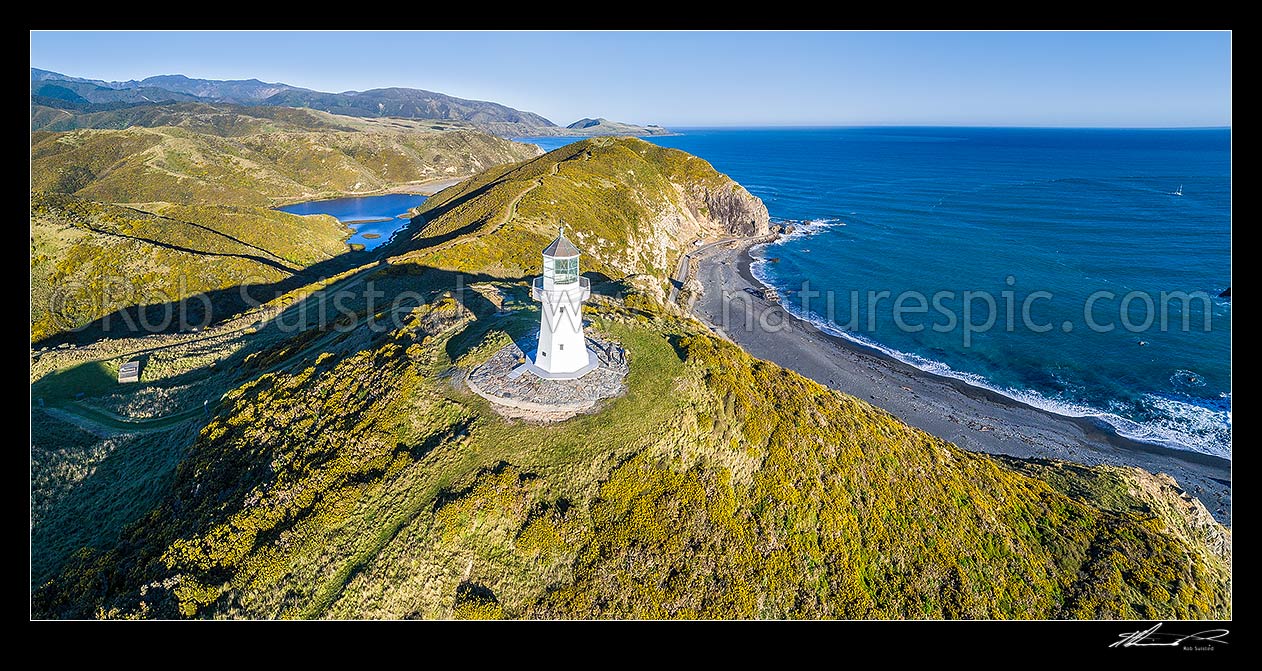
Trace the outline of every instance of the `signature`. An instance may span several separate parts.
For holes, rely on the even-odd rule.
[[[1109,648],[1124,647],[1179,647],[1186,642],[1201,643],[1229,643],[1221,638],[1229,634],[1229,630],[1223,629],[1210,629],[1191,634],[1175,634],[1160,632],[1163,623],[1158,623],[1147,630],[1123,633],[1118,640],[1110,644]]]

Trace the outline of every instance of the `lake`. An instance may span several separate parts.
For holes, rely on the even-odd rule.
[[[348,242],[360,244],[367,250],[372,250],[388,242],[391,236],[409,223],[410,217],[398,217],[426,201],[426,196],[417,194],[396,193],[390,194],[311,201],[275,208],[281,211],[297,215],[328,214],[355,230]]]

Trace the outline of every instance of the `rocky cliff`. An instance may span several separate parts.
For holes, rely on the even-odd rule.
[[[737,183],[733,182],[717,189],[706,190],[703,197],[710,220],[721,223],[729,234],[748,237],[767,234],[769,230],[769,215],[764,203]]]

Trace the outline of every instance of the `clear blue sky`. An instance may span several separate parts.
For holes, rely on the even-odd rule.
[[[360,90],[390,86],[422,88],[467,98],[490,100],[538,113],[562,125],[584,116],[669,125],[826,125],[897,124],[1087,126],[1222,126],[1231,124],[1231,35],[1227,33],[827,32],[414,32],[410,33],[210,32],[32,32],[31,66],[83,77],[118,80],[173,73],[216,79],[256,78],[326,91]]]

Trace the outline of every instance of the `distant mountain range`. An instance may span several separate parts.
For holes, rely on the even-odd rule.
[[[492,102],[463,99],[425,90],[396,87],[337,93],[321,92],[280,83],[270,83],[257,80],[221,80],[195,79],[180,75],[163,75],[121,82],[85,79],[31,67],[31,93],[33,106],[87,113],[114,110],[132,106],[188,102],[217,103],[314,109],[354,117],[390,117],[461,122],[504,137],[543,135],[661,135],[669,132],[657,125],[641,126],[602,119],[583,119],[564,128],[539,115]],[[43,110],[33,109],[33,118]]]

